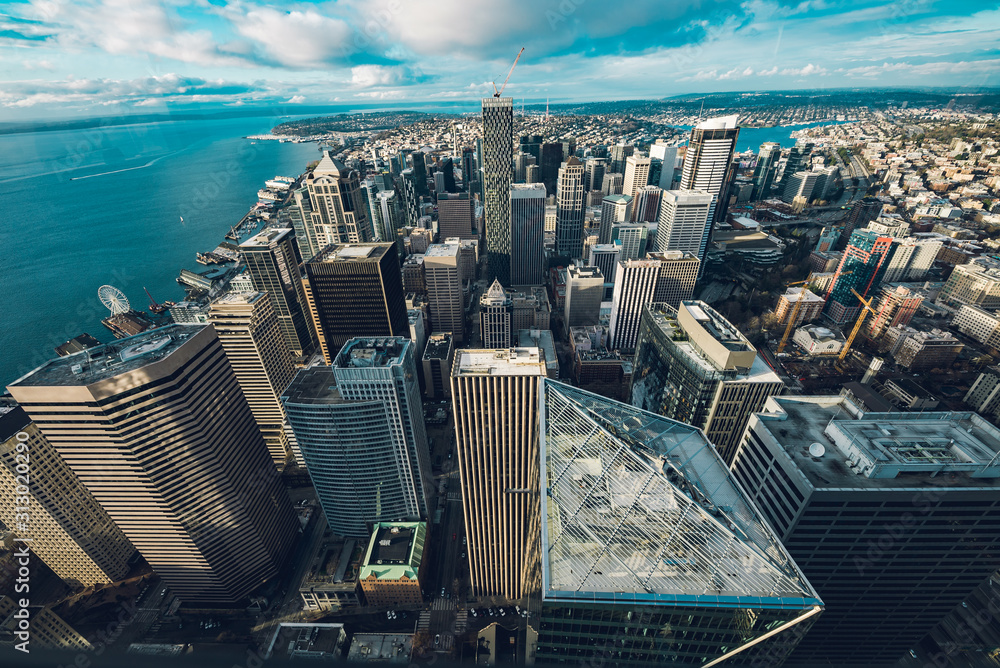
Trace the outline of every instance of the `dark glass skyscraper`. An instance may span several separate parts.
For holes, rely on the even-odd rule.
[[[348,340],[360,336],[398,336],[409,337],[409,325],[403,291],[401,274],[394,244],[384,243],[331,245],[306,264],[306,272],[309,283],[314,317],[319,326],[324,357],[331,363],[333,357]]]
[[[483,127],[483,174],[487,261],[490,280],[497,279],[505,286],[510,286],[511,242],[510,188],[512,180],[513,140],[513,98],[493,98],[482,99]]]
[[[773,183],[781,150],[780,144],[773,142],[765,142],[760,147],[756,166],[753,175],[753,188],[751,199],[755,200],[764,199],[769,196]]]
[[[584,168],[581,162],[576,157],[572,157],[559,168],[557,185],[556,254],[573,259],[581,258],[583,245],[584,201],[586,193],[583,182]]]
[[[833,282],[830,287],[825,314],[827,318],[838,324],[852,322],[859,315],[860,303],[852,291],[857,291],[862,297],[866,297],[878,289],[896,247],[893,237],[885,236],[873,230],[861,229],[853,233],[845,250]]]

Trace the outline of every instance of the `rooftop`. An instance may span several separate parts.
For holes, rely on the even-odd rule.
[[[539,348],[535,347],[528,348],[494,349],[465,349],[457,351],[453,372],[453,376],[474,375],[538,375],[543,376],[547,373],[544,357]]]
[[[281,397],[282,401],[292,404],[339,404],[344,402],[336,383],[336,379],[333,369],[327,366],[317,366],[299,370]]]
[[[362,243],[358,244],[333,244],[325,248],[314,258],[310,260],[310,264],[333,262],[362,261],[370,261],[377,262],[390,248],[394,248],[394,244],[386,243]]]
[[[239,247],[244,250],[268,246],[273,242],[278,242],[284,239],[287,235],[293,234],[293,230],[289,228],[268,228],[240,243]]]
[[[546,493],[542,497],[543,587],[546,599],[581,599],[606,602],[697,605],[709,607],[806,608],[822,603],[762,517],[757,512],[703,433],[694,427],[553,381],[545,381],[541,474]]]
[[[349,662],[382,662],[406,664],[410,661],[413,637],[405,634],[385,634],[357,633],[353,637],[347,658]]]
[[[396,337],[359,337],[347,341],[342,348],[334,361],[334,366],[340,368],[384,367],[402,363],[408,346],[412,345],[408,338]]]
[[[379,523],[374,526],[364,561],[358,579],[367,579],[373,576],[378,579],[399,580],[405,577],[411,580],[417,579],[424,552],[425,543],[427,539],[427,528],[424,522],[395,522],[393,523]]]
[[[446,359],[450,350],[453,346],[451,333],[433,333],[428,339],[425,348],[423,358],[428,360],[439,359]]]
[[[13,382],[9,386],[79,386],[88,385],[147,366],[164,359],[205,328],[203,324],[173,324],[161,328],[149,330],[127,338],[121,339],[66,356],[53,359]]]
[[[769,397],[762,413],[757,414],[764,426],[815,489],[867,489],[987,487],[1000,488],[1000,431],[973,412],[931,412],[911,413],[891,412],[863,413],[852,402],[841,396]],[[826,452],[818,458],[810,454],[809,447],[815,443],[822,445]]]

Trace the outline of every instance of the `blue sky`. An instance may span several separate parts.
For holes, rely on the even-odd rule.
[[[650,98],[701,92],[873,86],[1000,87],[1000,5],[988,2],[917,0],[882,3],[830,0],[781,1],[645,0],[345,0],[330,2],[272,4],[239,0],[0,0],[0,121],[48,116],[161,111],[181,105],[228,106],[262,103],[311,104],[394,101],[472,101],[492,92],[491,79],[502,80],[520,46],[526,50],[506,92],[516,98],[569,101]]]

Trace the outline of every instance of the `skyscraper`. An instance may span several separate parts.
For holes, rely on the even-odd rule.
[[[780,186],[784,188],[789,178],[797,172],[809,169],[809,159],[814,145],[810,142],[797,141],[796,145],[790,149],[782,174]]]
[[[692,131],[691,139],[686,152],[682,172],[680,190],[695,190],[704,191],[713,197],[698,257],[704,264],[705,256],[713,222],[725,219],[728,202],[722,200],[728,189],[727,177],[731,176],[730,169],[739,132],[736,115],[709,119],[698,124]]]
[[[668,190],[675,189],[675,176],[679,163],[678,157],[679,147],[666,145],[661,139],[649,147],[649,153],[651,160],[651,173],[649,184],[659,186],[661,190]],[[654,167],[658,168],[659,174],[657,179],[653,180]]]
[[[20,512],[27,512],[29,525],[24,537],[30,538],[30,550],[70,586],[81,587],[114,582],[124,579],[136,554],[136,549],[23,410],[11,401],[0,404],[0,521],[13,531],[23,524],[24,517],[17,517]],[[24,479],[30,481],[30,499],[25,499]]]
[[[291,354],[281,336],[277,319],[267,294],[262,292],[226,294],[211,305],[208,318],[213,324],[275,464],[281,469],[291,453],[284,411],[280,401],[281,394],[290,382],[295,373]]]
[[[400,188],[402,195],[402,205],[404,212],[406,225],[413,227],[417,227],[420,216],[420,198],[417,192],[416,185],[416,180],[413,170],[409,168],[401,172],[400,184]]]
[[[634,146],[630,145],[616,145],[610,147],[608,168],[606,171],[612,173],[624,174],[626,167],[626,159],[634,154]]]
[[[331,367],[313,367],[299,371],[282,398],[293,429],[330,528],[337,535],[366,538],[373,522],[426,518],[433,486],[412,341],[401,337],[351,338],[338,353]]]
[[[631,219],[631,210],[633,199],[630,195],[619,194],[621,195],[606,195],[602,201],[601,220],[598,235],[600,244],[606,244],[611,243],[611,233],[613,225],[621,223],[628,223]]]
[[[322,247],[332,243],[361,243],[373,240],[373,230],[360,189],[360,177],[357,171],[350,170],[326,151],[315,168],[305,176],[304,182],[309,192],[311,211],[311,223],[316,232],[318,244]]]
[[[838,324],[853,322],[859,313],[860,304],[853,291],[865,297],[879,288],[895,248],[893,237],[887,237],[866,229],[854,231],[844,253],[828,292],[826,317]]]
[[[663,192],[658,186],[652,185],[640,186],[636,191],[632,212],[632,221],[639,223],[658,223],[660,209]]]
[[[415,151],[410,154],[410,161],[412,165],[413,175],[413,180],[417,196],[421,197],[429,195],[427,183],[428,174],[426,166],[426,155],[421,151]]]
[[[406,221],[404,212],[400,206],[398,197],[395,191],[380,191],[375,194],[373,202],[373,219],[379,232],[380,240],[387,243],[397,243],[400,237],[399,230],[405,226]]]
[[[311,306],[322,333],[323,354],[328,363],[332,363],[333,357],[349,339],[359,336],[407,336],[409,329],[399,265],[394,244],[369,243],[336,245],[328,247],[305,265],[311,296]]]
[[[761,514],[697,428],[547,379],[543,384],[540,477],[543,490],[531,511],[540,529],[533,531],[526,579],[529,596],[527,655],[541,664],[640,666],[780,666],[822,611],[823,602],[782,546]]]
[[[563,155],[563,147],[561,143],[545,143],[541,145],[541,158],[539,161],[541,179],[546,188],[546,192],[556,192],[556,188],[559,169],[564,160]]]
[[[483,183],[485,200],[486,252],[490,280],[498,279],[508,287],[511,283],[511,228],[510,189],[512,180],[513,98],[486,98],[482,100],[483,126]]]
[[[762,408],[767,398],[782,393],[785,385],[741,332],[703,301],[682,301],[678,308],[662,303],[644,305],[636,348],[635,369],[629,394],[632,405],[701,428],[727,464],[731,463],[751,414]]]
[[[789,659],[793,666],[893,666],[951,610],[956,608],[1000,566],[1000,533],[993,529],[1000,519],[1000,431],[972,412],[928,413],[864,412],[844,397],[792,396],[769,398],[763,411],[753,416],[731,469],[826,604],[826,610]]]
[[[629,352],[634,349],[638,334],[639,324],[642,308],[647,304],[655,301],[656,289],[659,277],[660,264],[658,260],[646,259],[642,260],[623,260],[618,263],[614,283],[610,324],[610,339],[609,348]]]
[[[480,330],[484,348],[495,349],[509,348],[513,342],[511,326],[512,310],[512,301],[510,295],[506,293],[499,281],[495,280],[480,299]]]
[[[478,234],[473,228],[473,204],[468,193],[445,193],[438,195],[438,232],[440,240],[450,237],[459,237],[463,239],[478,239]]]
[[[605,158],[590,157],[585,160],[585,167],[584,186],[586,191],[601,190],[603,183],[603,179],[607,162]]]
[[[212,325],[173,325],[90,349],[86,353],[50,361],[8,387],[70,468],[164,581],[182,600],[195,604],[234,604],[278,572],[300,526],[241,388]]]
[[[557,192],[556,254],[571,259],[581,258],[582,253],[584,213],[586,192],[583,181],[584,167],[576,157],[570,157],[561,167],[558,172]]]
[[[546,190],[543,184],[513,184],[510,189],[510,219],[511,246],[509,278],[511,286],[542,285],[545,270],[544,239],[545,206]]]
[[[464,302],[460,277],[459,256],[459,246],[455,244],[431,244],[425,253],[423,263],[427,287],[428,300],[433,332],[451,332],[456,344],[465,342],[465,319]]]
[[[848,214],[848,218],[840,237],[841,241],[840,246],[842,249],[847,244],[852,233],[858,229],[865,228],[871,221],[876,220],[881,212],[883,205],[881,201],[874,197],[864,197],[863,199],[854,203]]]
[[[317,345],[308,318],[306,298],[300,278],[295,248],[296,240],[291,229],[266,229],[240,244],[240,254],[247,267],[255,289],[267,293],[278,322],[286,346],[295,356],[306,356],[312,353]]]
[[[712,195],[705,191],[688,190],[664,191],[661,205],[655,247],[659,251],[675,250],[692,253],[702,259],[707,244],[707,232],[710,226],[710,215],[712,203]]]
[[[611,242],[621,246],[621,260],[642,259],[645,255],[649,231],[647,226],[643,224],[620,223],[612,226]]]
[[[792,204],[798,199],[806,203],[813,199],[813,194],[820,176],[819,172],[811,171],[797,171],[785,180],[785,185],[782,194],[782,201],[786,203]]]
[[[600,307],[603,300],[605,279],[599,268],[595,266],[581,266],[573,264],[567,270],[565,301],[563,315],[564,329],[568,332],[570,327],[592,325],[599,323]]]
[[[765,142],[760,147],[753,175],[753,188],[751,199],[756,200],[769,198],[781,153],[780,143],[772,142]]]
[[[614,244],[595,244],[591,249],[588,261],[588,265],[598,267],[605,279],[605,289],[603,300],[608,301],[612,299],[612,293],[616,276],[618,263],[621,259],[621,247]]]
[[[515,601],[523,596],[526,554],[532,531],[529,513],[532,501],[539,493],[538,406],[542,380],[546,377],[545,358],[538,348],[505,348],[501,350],[461,350],[457,352],[451,380],[454,418],[471,581],[476,596],[502,596]]]
[[[605,196],[619,194],[623,194],[623,173],[605,172],[602,183],[601,190]]]
[[[623,184],[623,194],[629,195],[634,198],[638,189],[647,185],[648,181],[650,166],[650,158],[646,157],[641,157],[632,155],[626,159]]]

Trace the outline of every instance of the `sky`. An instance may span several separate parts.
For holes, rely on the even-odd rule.
[[[1000,86],[1000,6],[995,2],[960,0],[899,0],[889,3],[831,0],[778,1],[766,0],[354,0],[272,3],[238,0],[0,0],[0,121],[174,110],[188,106],[207,108],[265,104],[308,105],[404,102],[473,101],[493,93],[493,80],[499,87],[520,47],[526,49],[504,93],[518,100],[580,101],[660,98],[691,93],[857,87],[939,86],[977,89]]]

